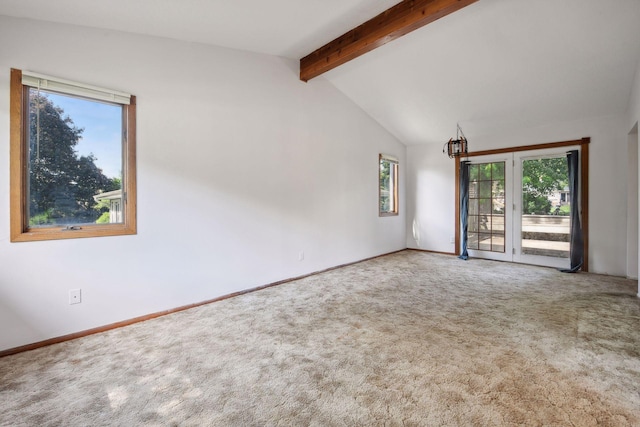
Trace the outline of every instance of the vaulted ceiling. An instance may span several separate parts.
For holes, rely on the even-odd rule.
[[[471,5],[362,56],[319,77],[326,78],[405,144],[441,143],[455,134],[455,125],[459,122],[470,139],[476,134],[489,135],[494,132],[623,113],[628,105],[631,87],[640,55],[640,0],[480,0]],[[1,0],[0,14],[165,37],[299,59],[349,30],[396,4],[399,0],[246,0],[241,2],[225,0],[114,0],[103,2],[80,0]]]

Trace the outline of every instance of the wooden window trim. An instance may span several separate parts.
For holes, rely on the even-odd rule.
[[[123,124],[125,135],[123,146],[123,168],[124,172],[123,189],[126,195],[123,212],[125,222],[117,224],[86,225],[74,230],[64,230],[60,227],[29,228],[27,218],[27,166],[28,156],[27,149],[28,145],[27,136],[24,131],[28,118],[28,96],[26,96],[26,87],[22,83],[22,70],[11,69],[10,99],[10,242],[21,242],[126,235],[137,234],[136,205],[136,101],[135,96],[131,96],[130,105],[123,105]]]
[[[582,213],[581,218],[581,223],[583,234],[584,249],[582,271],[589,272],[589,150],[590,138],[586,137],[579,140],[564,141],[506,148],[480,151],[467,153],[465,157],[469,157],[537,150],[576,146],[580,146],[580,156],[581,204],[580,208]],[[455,238],[455,255],[460,255],[460,241],[461,237],[460,222],[460,195],[459,191],[460,179],[460,157],[456,157],[455,172]]]

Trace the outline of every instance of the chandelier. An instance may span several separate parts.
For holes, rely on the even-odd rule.
[[[450,158],[458,157],[462,155],[466,155],[468,152],[468,140],[464,135],[458,123],[457,125],[457,135],[455,141],[452,137],[444,146],[443,151],[444,154],[446,152]]]

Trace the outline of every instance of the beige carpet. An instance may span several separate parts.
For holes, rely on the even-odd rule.
[[[0,424],[15,426],[181,425],[250,426],[493,426],[510,425],[583,426],[640,426],[640,305],[635,281],[590,274],[563,274],[551,269],[478,260],[466,262],[447,256],[407,251],[110,332],[0,359]]]

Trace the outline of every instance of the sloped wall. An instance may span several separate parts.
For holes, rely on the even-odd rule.
[[[31,343],[223,295],[405,248],[404,183],[405,147],[321,77],[305,84],[299,81],[297,63],[280,58],[144,36],[0,17],[0,95],[0,180],[0,350]],[[134,236],[24,243],[9,243],[9,69],[14,67],[136,94],[138,109],[138,234]],[[382,152],[400,158],[400,216],[378,218],[378,154]],[[81,287],[83,303],[69,306],[67,290]]]

